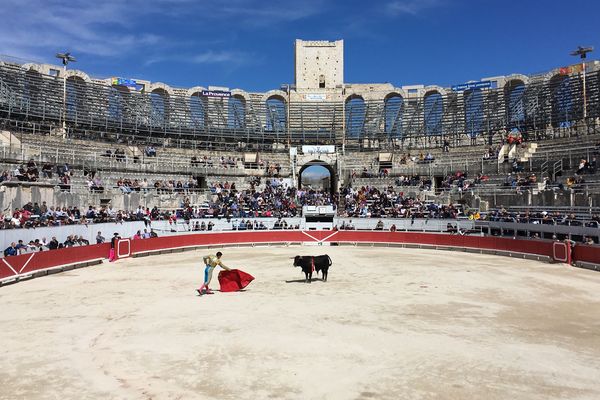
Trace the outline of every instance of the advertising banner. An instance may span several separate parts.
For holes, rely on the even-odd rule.
[[[208,97],[221,98],[227,98],[231,97],[231,92],[226,91],[212,90],[203,90],[202,92],[202,96]]]
[[[111,77],[111,84],[114,86],[122,86],[127,87],[133,90],[140,91],[144,88],[144,85],[138,84],[136,80],[132,79],[121,78],[117,77],[113,77],[112,79]]]
[[[302,145],[302,150],[303,154],[331,154],[335,153],[335,146],[333,145],[320,145],[322,146],[314,145],[304,145],[303,147]]]
[[[457,92],[470,90],[477,89],[488,89],[492,88],[492,82],[490,81],[481,81],[479,82],[474,82],[457,85],[452,86],[452,91],[457,91]]]
[[[326,99],[326,94],[322,93],[311,93],[305,95],[305,99],[308,101],[325,101]]]

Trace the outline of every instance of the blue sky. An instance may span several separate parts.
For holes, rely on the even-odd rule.
[[[59,51],[71,51],[79,60],[73,66],[97,77],[118,76],[164,82],[175,87],[224,86],[252,91],[265,91],[293,81],[293,43],[296,38],[311,40],[345,40],[345,82],[350,83],[390,82],[398,86],[413,84],[436,84],[447,86],[494,75],[540,72],[576,61],[568,53],[578,45],[594,45],[600,54],[600,25],[596,22],[600,11],[600,2],[589,0],[520,0],[304,0],[287,1],[268,0],[97,0],[0,0],[3,17],[0,26],[0,53],[34,61],[54,62],[53,55]],[[582,18],[577,18],[578,9],[582,12]]]

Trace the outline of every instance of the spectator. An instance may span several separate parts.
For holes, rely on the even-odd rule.
[[[96,238],[96,242],[97,244],[101,244],[105,242],[105,237],[102,236],[101,231],[98,231]]]
[[[15,247],[19,255],[26,251],[28,247],[23,242],[23,240],[18,240],[18,242],[16,246]]]
[[[51,250],[58,249],[59,247],[59,243],[56,237],[52,237],[51,241],[48,244],[48,248]]]
[[[18,250],[16,247],[16,246],[15,242],[12,242],[11,245],[4,250],[4,256],[6,257],[11,256],[15,256],[18,254]]]

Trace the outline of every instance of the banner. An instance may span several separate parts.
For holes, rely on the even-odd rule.
[[[577,64],[571,66],[565,67],[561,67],[559,70],[559,74],[562,75],[568,75],[576,73],[579,73],[583,71],[583,64]]]
[[[123,86],[137,91],[141,91],[144,87],[144,85],[140,84],[138,84],[136,80],[132,79],[121,78],[117,77],[113,77],[112,79],[111,77],[111,84],[114,86]]]
[[[326,99],[326,94],[322,93],[312,93],[310,94],[306,94],[305,96],[305,100],[310,101],[325,101]]]
[[[302,150],[303,154],[331,154],[335,153],[335,146],[333,145],[325,145],[321,146],[315,145],[304,145],[303,147],[302,145]]]
[[[215,91],[209,90],[203,90],[202,92],[202,96],[208,97],[221,98],[227,98],[231,97],[231,92],[226,91],[214,90]]]
[[[457,85],[455,85],[451,87],[452,91],[463,91],[475,89],[487,89],[492,88],[492,81],[481,81],[479,82],[474,82]]]

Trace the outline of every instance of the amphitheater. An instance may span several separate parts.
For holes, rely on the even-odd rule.
[[[165,83],[118,77],[98,79],[71,67],[0,60],[0,108],[2,249],[23,240],[13,254],[5,252],[0,265],[0,297],[3,355],[0,365],[1,398],[281,399],[468,399],[598,399],[599,341],[600,191],[596,160],[600,147],[600,63],[592,61],[533,75],[493,76],[451,87],[416,85],[397,87],[390,83],[356,84],[344,82],[344,41],[295,41],[295,81],[261,94],[217,86],[174,88]],[[242,292],[195,296],[201,277],[201,255],[223,250],[226,264],[253,274],[257,279]],[[334,260],[329,281],[306,284],[289,259],[297,254],[326,254]],[[306,174],[317,166],[327,174],[317,185]],[[113,243],[117,261],[108,264],[113,232],[121,237]]]

